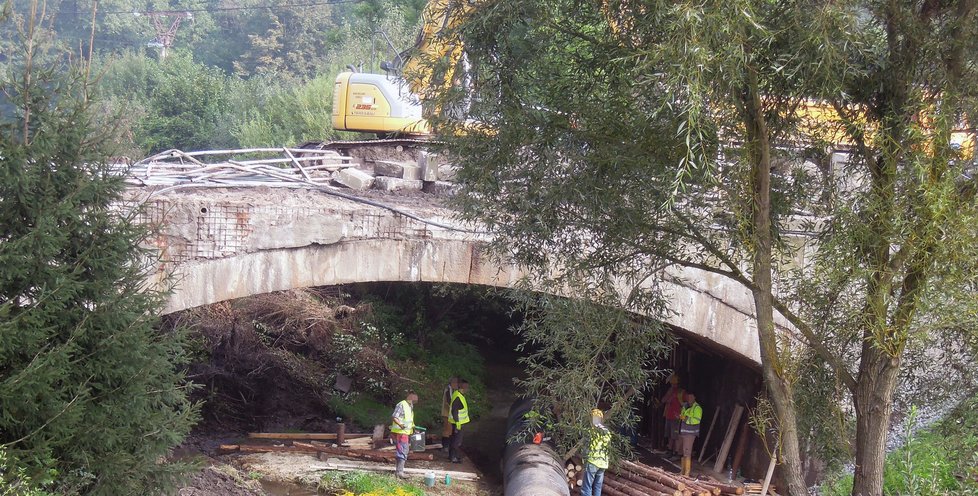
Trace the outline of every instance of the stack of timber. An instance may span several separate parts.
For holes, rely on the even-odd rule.
[[[733,496],[746,494],[743,487],[721,483],[711,480],[700,480],[665,471],[659,468],[624,460],[616,470],[606,473],[603,491],[610,496]]]
[[[568,487],[573,494],[583,483],[583,466],[580,459],[570,459],[565,463]]]

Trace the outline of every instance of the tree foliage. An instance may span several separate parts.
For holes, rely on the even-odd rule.
[[[0,139],[0,311],[0,443],[35,476],[49,469],[57,471],[53,488],[59,493],[120,494],[162,493],[182,470],[181,466],[160,462],[168,449],[180,442],[194,421],[197,409],[187,399],[183,375],[176,370],[184,360],[180,336],[156,331],[155,322],[165,294],[146,286],[148,275],[154,271],[152,254],[138,247],[148,233],[135,219],[136,212],[121,203],[122,177],[106,163],[111,136],[93,126],[90,89],[74,66],[43,66],[29,37],[22,51],[8,54],[11,70],[2,76]]]
[[[954,148],[953,129],[974,122],[975,2],[606,2],[595,4],[557,0],[488,3],[463,29],[474,67],[472,118],[481,128],[445,120],[443,128],[463,131],[446,148],[458,156],[467,190],[456,200],[466,218],[483,222],[497,233],[499,249],[543,275],[610,277],[648,287],[627,301],[657,316],[667,311],[654,280],[670,275],[662,268],[673,265],[725,275],[753,293],[765,381],[776,412],[790,494],[803,494],[799,439],[796,397],[804,357],[816,357],[810,371],[836,382],[830,397],[856,408],[857,492],[876,495],[893,392],[906,348],[927,349],[926,341],[948,330],[962,337],[953,347],[963,350],[974,339],[974,299],[965,295],[976,275],[975,260],[974,128],[965,128],[964,147]],[[792,340],[775,331],[775,317],[789,321],[799,334]],[[849,163],[833,162],[832,147],[841,147]],[[953,307],[954,315],[930,311]]]

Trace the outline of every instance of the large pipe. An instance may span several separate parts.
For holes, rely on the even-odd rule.
[[[525,440],[510,443],[509,439],[524,428],[525,422],[524,416],[532,407],[532,399],[516,400],[510,410],[507,425],[507,443],[502,459],[504,482],[504,496],[570,496],[564,465],[549,443],[534,444]]]

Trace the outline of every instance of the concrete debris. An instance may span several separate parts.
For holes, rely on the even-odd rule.
[[[439,166],[442,161],[439,155],[423,151],[419,153],[418,164],[420,166],[422,175],[421,179],[427,182],[434,182],[439,180]]]
[[[380,190],[389,192],[398,191],[421,191],[424,183],[420,180],[411,180],[382,176],[378,176],[374,178],[374,188]]]
[[[457,184],[445,181],[438,181],[434,182],[426,182],[424,185],[423,191],[430,194],[441,196],[450,196],[455,194],[459,190],[459,185]]]
[[[370,188],[375,178],[369,173],[353,168],[339,170],[334,177],[333,180],[339,184],[354,190],[362,191]]]

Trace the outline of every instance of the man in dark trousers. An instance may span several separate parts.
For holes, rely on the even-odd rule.
[[[449,446],[451,434],[453,429],[453,425],[451,417],[451,407],[454,397],[454,393],[458,388],[458,377],[451,377],[443,392],[441,415],[443,419],[442,442],[442,451],[446,453],[449,451]]]
[[[450,460],[454,463],[461,463],[461,456],[460,449],[462,442],[462,427],[469,422],[469,414],[465,394],[467,394],[469,383],[464,380],[459,380],[459,388],[453,393],[451,407],[451,416],[452,430],[449,453]]]

